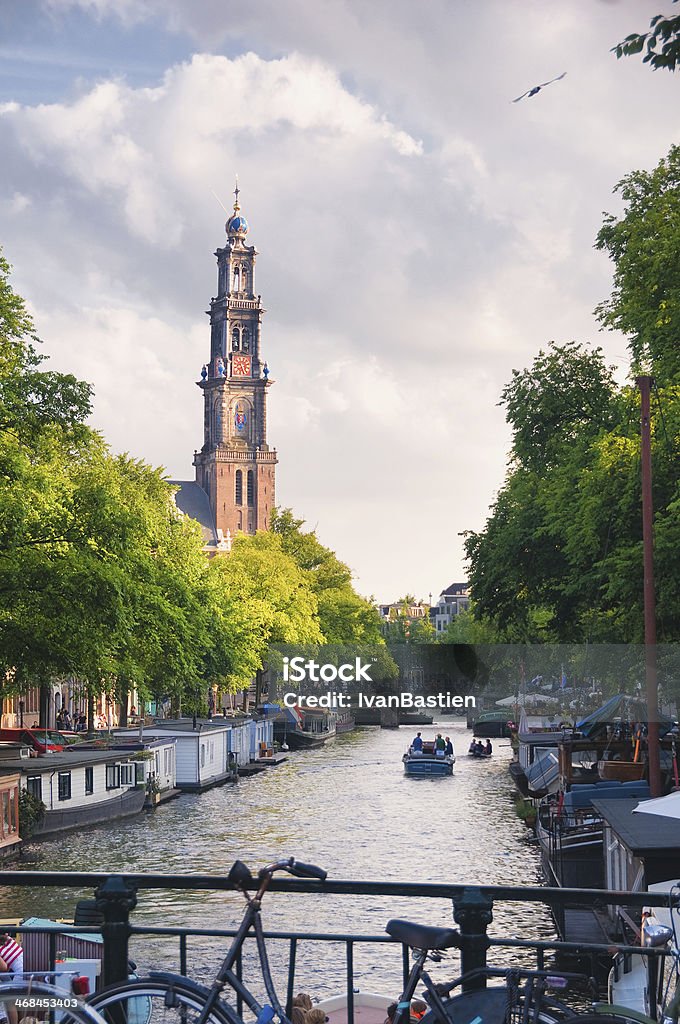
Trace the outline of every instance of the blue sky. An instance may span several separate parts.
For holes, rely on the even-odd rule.
[[[677,138],[678,79],[609,53],[615,43],[673,5],[665,0],[425,0],[255,0],[247,6],[227,0],[50,0],[18,4],[0,4],[1,242],[15,269],[14,285],[28,298],[52,364],[93,382],[96,394],[93,421],[115,447],[166,467],[171,477],[192,478],[192,451],[202,443],[202,397],[195,385],[210,345],[205,310],[215,290],[214,249],[223,242],[225,218],[211,191],[229,206],[236,171],[258,258],[256,284],[267,309],[262,348],[271,368],[270,441],[279,449],[278,501],[303,516],[355,571],[359,589],[387,602],[408,591],[424,597],[465,576],[460,531],[480,528],[505,472],[508,432],[497,399],[506,381],[551,339],[600,343],[623,379],[628,368],[625,339],[599,333],[591,311],[611,290],[611,266],[592,246],[605,209],[616,213],[615,183],[632,169],[654,166]],[[515,105],[515,95],[564,71],[567,78]]]

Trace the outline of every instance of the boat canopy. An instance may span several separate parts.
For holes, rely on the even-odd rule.
[[[609,699],[598,709],[585,718],[576,723],[576,729],[586,736],[593,736],[608,726],[622,720],[630,722],[648,722],[646,704],[625,694],[617,694]],[[659,717],[660,729],[662,733],[668,731],[672,724],[671,719],[660,713]]]

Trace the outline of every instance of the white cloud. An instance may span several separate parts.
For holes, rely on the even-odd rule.
[[[580,0],[563,0],[558,11],[539,2],[466,4],[344,0],[269,0],[237,7],[219,0],[48,0],[60,70],[84,74],[93,52],[63,52],[66,28],[88,24],[90,32],[127,32],[125,52],[103,56],[113,69],[95,81],[71,78],[66,94],[30,106],[2,103],[4,245],[16,269],[16,287],[30,299],[53,362],[96,384],[95,421],[116,447],[166,465],[173,476],[190,477],[192,450],[202,442],[202,403],[195,383],[209,346],[206,309],[216,281],[212,250],[223,242],[223,215],[210,193],[213,188],[228,208],[236,170],[253,243],[260,249],[256,285],[270,311],[263,325],[263,350],[276,381],[270,400],[270,442],[279,449],[278,499],[303,514],[358,572],[361,587],[382,597],[434,590],[462,576],[461,529],[479,529],[502,478],[508,434],[497,398],[513,367],[524,366],[549,338],[602,340],[613,354],[625,356],[625,342],[598,336],[591,311],[610,289],[610,265],[591,247],[604,209],[615,208],[611,187],[630,169],[654,164],[670,144],[677,84],[631,60],[617,63],[608,50],[627,32],[644,28],[637,0],[583,6]],[[122,76],[126,63],[142,64],[151,31],[160,52],[190,38],[209,52],[190,53],[138,87]],[[565,69],[568,77],[533,98],[512,105],[513,96]],[[41,61],[50,52],[47,38],[40,40]]]

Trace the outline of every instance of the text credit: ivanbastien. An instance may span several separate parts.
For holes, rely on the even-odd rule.
[[[460,666],[450,650],[447,664],[442,662],[440,646],[436,665],[429,656],[425,645],[417,651],[404,645],[384,646],[371,649],[334,645],[315,649],[284,647],[271,652],[266,672],[268,699],[288,708],[319,709],[330,711],[363,710],[443,711],[464,713],[477,707],[476,682]]]

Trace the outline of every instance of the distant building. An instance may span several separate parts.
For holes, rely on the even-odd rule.
[[[430,610],[428,605],[422,602],[416,602],[405,607],[402,601],[390,604],[383,604],[379,606],[379,613],[384,622],[390,622],[403,617],[411,620],[421,618],[427,618]]]
[[[432,609],[432,619],[435,630],[439,634],[444,632],[459,613],[469,607],[469,588],[467,583],[454,583],[441,592],[437,602]]]

